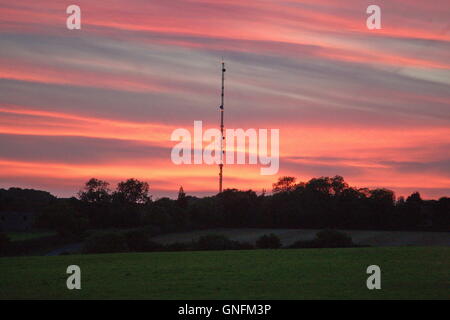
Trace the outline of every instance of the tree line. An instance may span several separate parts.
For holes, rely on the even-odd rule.
[[[227,189],[217,195],[199,198],[187,195],[181,186],[177,199],[163,198],[152,200],[148,183],[135,179],[129,179],[119,183],[113,190],[108,182],[94,178],[88,180],[75,197],[68,199],[59,199],[46,192],[25,190],[14,188],[7,190],[0,190],[0,210],[18,210],[32,207],[38,212],[37,227],[56,229],[62,234],[79,234],[88,229],[105,228],[130,228],[144,226],[154,229],[154,234],[220,227],[241,228],[328,228],[351,229],[450,231],[450,198],[444,197],[437,200],[423,200],[417,191],[406,198],[402,197],[396,198],[393,191],[386,189],[357,188],[349,186],[341,176],[314,178],[306,182],[297,182],[294,177],[281,177],[273,185],[272,194],[258,194],[251,190]]]

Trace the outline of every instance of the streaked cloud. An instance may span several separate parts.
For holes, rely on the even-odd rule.
[[[217,126],[220,83],[219,61],[223,55],[227,63],[226,86],[226,125],[231,128],[281,128],[281,174],[295,175],[305,180],[315,176],[341,174],[352,184],[360,186],[387,186],[401,194],[417,190],[429,197],[449,196],[450,129],[450,2],[443,0],[428,3],[421,1],[377,0],[382,10],[382,30],[370,31],[365,28],[365,8],[372,2],[359,0],[243,1],[231,0],[167,1],[113,0],[106,3],[82,0],[77,3],[82,9],[82,30],[70,31],[65,28],[65,1],[25,1],[14,3],[0,0],[1,15],[0,46],[0,187],[18,186],[47,189],[61,195],[73,195],[85,179],[95,176],[115,182],[132,176],[148,180],[156,195],[174,195],[180,184],[191,194],[212,194],[216,192],[217,168],[209,166],[177,167],[170,162],[170,132],[177,127],[191,128],[194,120],[203,120],[207,127]],[[256,166],[227,166],[225,170],[225,187],[269,189],[276,177],[261,177]]]

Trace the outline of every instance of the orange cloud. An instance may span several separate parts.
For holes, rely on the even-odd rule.
[[[409,82],[399,74],[406,68],[420,68],[419,72],[433,79],[436,71],[445,78],[450,68],[448,21],[441,17],[450,9],[449,1],[438,1],[433,6],[419,1],[397,1],[379,1],[389,14],[384,15],[383,29],[372,32],[365,27],[365,2],[360,0],[340,1],[319,0],[246,2],[235,0],[172,1],[109,1],[107,5],[100,2],[81,0],[82,30],[73,33],[65,29],[65,1],[23,1],[19,5],[3,1],[0,41],[5,41],[5,53],[0,53],[0,80],[5,83],[46,84],[74,87],[110,89],[123,93],[154,93],[181,99],[177,105],[164,105],[173,125],[165,124],[155,116],[149,121],[131,121],[108,118],[108,110],[96,113],[93,105],[83,105],[74,113],[49,111],[44,107],[33,107],[22,102],[10,103],[13,98],[8,91],[8,100],[0,100],[0,135],[44,137],[80,137],[140,142],[169,149],[173,146],[169,134],[185,120],[172,116],[182,109],[188,130],[192,126],[191,111],[185,107],[185,100],[191,100],[192,104],[212,103],[211,78],[204,73],[188,74],[186,70],[209,68],[212,60],[224,53],[237,65],[227,89],[234,102],[234,123],[281,129],[281,174],[293,175],[304,181],[319,175],[343,174],[352,185],[389,187],[403,190],[417,187],[449,189],[450,181],[442,169],[450,158],[450,131],[446,115],[450,98],[446,81],[426,82],[422,78]],[[119,154],[101,162],[67,163],[59,161],[18,160],[12,148],[0,151],[0,178],[6,181],[55,181],[75,191],[83,181],[93,176],[113,181],[134,177],[152,181],[162,190],[176,190],[181,183],[189,191],[216,192],[217,166],[174,166],[168,157],[153,155],[136,159]],[[225,166],[225,187],[269,189],[276,176],[259,176],[259,166]],[[372,121],[371,115],[389,118],[393,113],[384,106],[403,111],[399,118],[414,112],[420,120],[389,125]],[[365,67],[364,72],[381,72],[370,82],[359,85],[363,75],[351,73],[351,68]],[[248,119],[238,112],[250,106],[255,113],[265,114],[265,118]],[[350,115],[367,110],[365,121],[355,124]],[[48,40],[49,45],[31,46],[40,36]],[[70,52],[70,39],[76,44],[89,44]],[[141,70],[148,60],[160,68]],[[329,119],[342,110],[349,118]],[[370,100],[376,96],[384,103],[381,108]],[[36,105],[40,105],[39,93],[35,93]],[[124,119],[130,111],[123,105]],[[46,97],[57,109],[58,102]],[[430,171],[419,169],[429,163]],[[71,181],[70,185],[62,183],[64,179]],[[245,70],[235,70],[244,64]]]

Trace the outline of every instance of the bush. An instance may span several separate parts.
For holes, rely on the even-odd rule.
[[[318,246],[323,247],[335,248],[338,247],[351,247],[355,246],[350,235],[339,231],[327,229],[320,231],[316,234],[316,239],[314,240]]]
[[[318,232],[315,239],[311,240],[300,240],[295,242],[287,248],[323,248],[354,247],[358,246],[354,244],[350,236],[344,233],[339,231],[326,229]]]
[[[228,250],[233,249],[233,243],[230,239],[223,235],[219,235],[211,234],[209,235],[201,236],[198,240],[196,244],[197,249],[200,250]]]
[[[262,249],[276,249],[281,247],[282,246],[281,241],[279,237],[272,233],[268,235],[266,235],[266,234],[257,239],[256,243],[256,247]]]
[[[130,251],[141,252],[155,251],[159,251],[163,249],[162,245],[156,242],[150,240],[150,236],[146,230],[137,230],[133,231],[128,231],[125,235],[127,246]]]
[[[125,252],[129,250],[127,244],[127,240],[125,236],[119,233],[106,233],[104,234],[94,235],[87,240],[83,248],[83,253],[106,253]]]

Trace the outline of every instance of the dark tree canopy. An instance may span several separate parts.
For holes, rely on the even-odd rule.
[[[273,183],[272,187],[272,191],[275,193],[280,192],[284,192],[291,191],[295,188],[296,184],[295,185],[296,179],[295,177],[286,176],[282,176],[284,177],[280,177],[276,183]]]
[[[149,190],[149,184],[146,182],[140,181],[136,179],[132,178],[122,182],[118,183],[116,192],[114,194],[115,197],[121,200],[123,200],[129,203],[138,204],[145,204],[150,201]]]
[[[31,207],[41,213],[37,222],[46,227],[55,229],[65,234],[77,234],[88,228],[106,228],[110,227],[125,228],[146,226],[157,232],[174,232],[198,229],[231,227],[236,228],[309,228],[395,230],[409,230],[450,231],[450,198],[444,197],[438,200],[423,200],[417,191],[405,199],[400,197],[397,201],[393,191],[383,188],[356,188],[348,185],[342,176],[312,178],[305,182],[296,182],[294,177],[281,177],[274,184],[274,194],[258,194],[251,190],[227,189],[214,196],[198,198],[187,195],[181,186],[176,199],[164,198],[151,201],[148,183],[133,178],[119,183],[114,191],[110,191],[108,182],[94,178],[89,180],[78,194],[79,198],[58,199],[46,192],[13,188],[6,190],[0,189],[0,210],[26,210]]]
[[[185,192],[182,186],[181,185],[178,193],[177,202],[177,203],[180,208],[187,208],[188,204],[188,200]]]
[[[109,188],[109,183],[105,181],[94,178],[92,178],[88,181],[87,181],[83,189],[78,192],[78,196],[80,200],[89,203],[97,203],[109,201],[111,196],[111,191]]]

